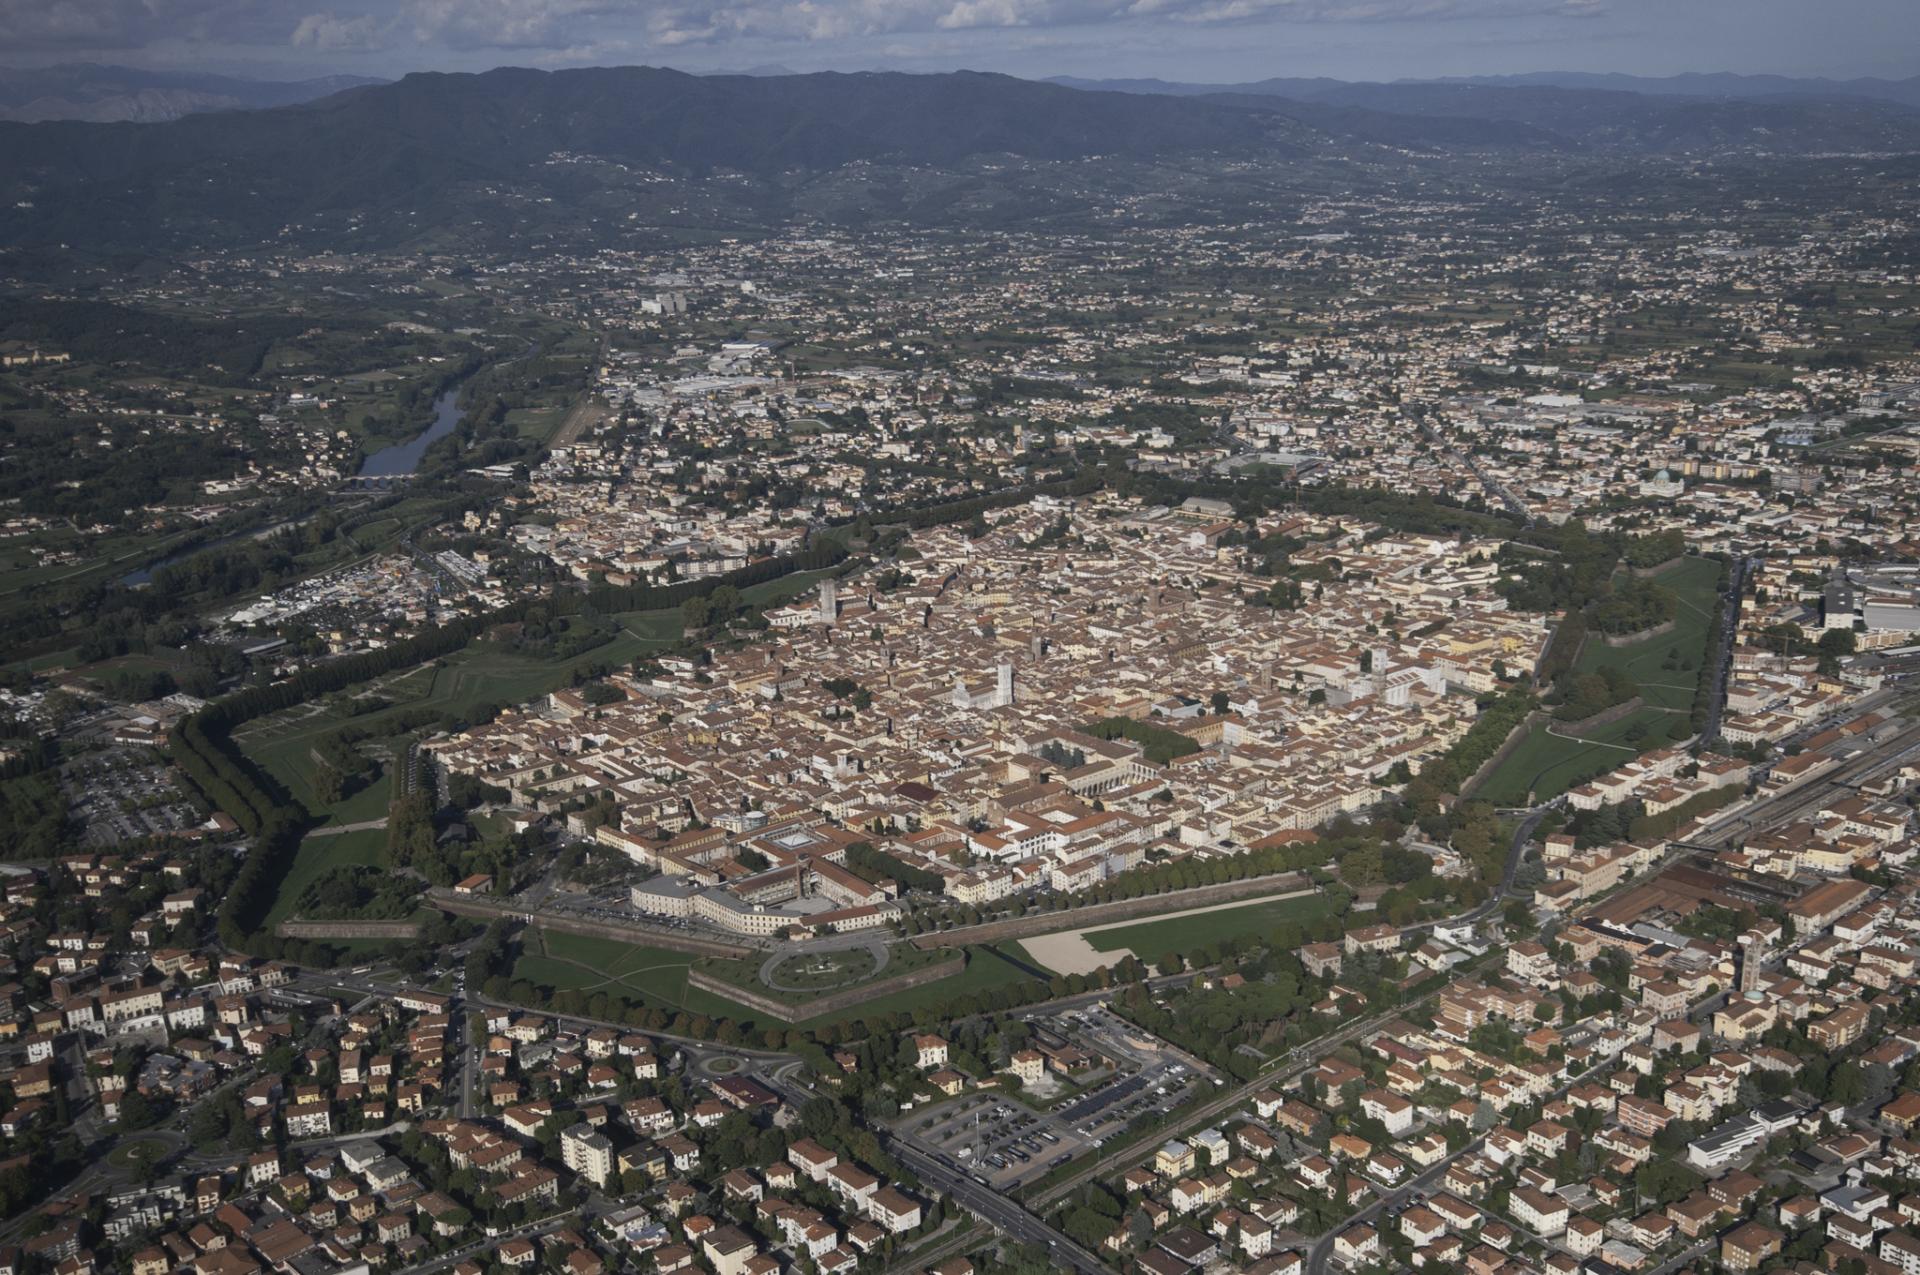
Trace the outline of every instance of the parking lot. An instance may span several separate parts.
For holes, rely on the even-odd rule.
[[[70,820],[84,827],[84,843],[90,847],[103,848],[146,837],[163,835],[194,827],[202,821],[200,813],[174,784],[169,769],[148,750],[134,747],[117,747],[85,754],[61,767],[60,778]]]
[[[1055,1165],[1064,1163],[1089,1144],[1083,1137],[1058,1131],[1052,1116],[1030,1110],[1019,1103],[989,1095],[978,1095],[938,1108],[925,1119],[903,1126],[901,1130],[931,1154],[996,1188],[1010,1188],[1042,1174]]]
[[[908,1116],[896,1130],[936,1157],[998,1189],[1009,1189],[1039,1177],[1054,1167],[1101,1145],[1141,1119],[1164,1114],[1185,1099],[1193,1086],[1212,1082],[1212,1077],[1196,1069],[1191,1060],[1100,1006],[1063,1013],[1022,1015],[1046,1040],[1094,1052],[1104,1061],[1080,1079],[1085,1089],[1044,1112],[1013,1098],[992,1093],[976,1094]]]

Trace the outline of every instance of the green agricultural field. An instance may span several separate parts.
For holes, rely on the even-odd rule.
[[[1576,671],[1595,672],[1611,667],[1623,670],[1637,682],[1645,707],[1580,739],[1560,734],[1560,725],[1550,722],[1534,726],[1527,737],[1472,795],[1505,807],[1551,798],[1642,753],[1671,742],[1676,723],[1684,739],[1699,679],[1706,668],[1710,624],[1717,596],[1719,564],[1709,559],[1689,558],[1653,578],[1676,594],[1679,604],[1673,632],[1621,647],[1607,646],[1596,633],[1587,641],[1575,665]]]
[[[1144,962],[1152,963],[1168,953],[1186,953],[1226,939],[1268,932],[1285,923],[1313,921],[1326,913],[1328,900],[1318,894],[1303,897],[1251,903],[1243,906],[1164,920],[1150,920],[1085,934],[1086,942],[1098,952],[1129,950]]]

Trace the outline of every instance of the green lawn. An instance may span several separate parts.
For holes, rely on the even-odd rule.
[[[387,835],[384,830],[364,830],[327,836],[308,836],[302,843],[294,861],[282,883],[277,899],[265,922],[267,928],[273,927],[293,914],[295,904],[309,884],[335,866],[380,866],[383,862]]]
[[[311,752],[322,739],[348,723],[374,731],[365,744],[402,757],[411,734],[382,734],[382,724],[397,726],[398,715],[423,708],[466,716],[484,703],[517,704],[571,683],[574,669],[598,662],[625,663],[656,644],[622,632],[596,649],[571,659],[544,661],[483,646],[472,646],[441,661],[378,679],[376,694],[393,702],[381,710],[351,718],[331,708],[302,705],[242,727],[234,739],[241,752],[280,782],[326,826],[358,823],[383,818],[392,797],[392,767],[384,763],[373,782],[336,803],[321,804],[310,781],[315,763]],[[385,831],[371,830],[305,841],[266,920],[270,926],[286,918],[305,886],[332,863],[378,865],[385,843]]]
[[[797,572],[741,589],[741,596],[747,603],[765,608],[782,605],[794,598],[813,591],[819,581],[833,575],[834,571],[830,569],[812,572]]]
[[[1673,721],[1685,722],[1687,716],[1653,708],[1645,708],[1579,739],[1548,734],[1548,725],[1535,726],[1528,736],[1473,795],[1499,806],[1526,805],[1529,790],[1542,801],[1616,768],[1650,748],[1671,742],[1666,732]],[[1625,736],[1637,726],[1646,728],[1646,736],[1630,744]]]
[[[1720,564],[1708,559],[1689,558],[1653,578],[1676,594],[1679,601],[1674,632],[1619,648],[1610,647],[1596,635],[1587,642],[1575,666],[1577,671],[1590,672],[1609,667],[1618,667],[1636,680],[1647,706],[1690,710],[1706,652],[1707,633],[1716,600]],[[1672,651],[1693,664],[1691,670],[1662,668]]]
[[[922,1009],[937,1010],[963,994],[986,991],[1026,980],[1033,977],[991,946],[975,946],[966,949],[969,957],[966,967],[958,974],[915,988],[865,1001],[849,1009],[807,1020],[798,1025],[809,1028],[891,1012],[912,1014]]]
[[[767,1015],[687,984],[687,968],[699,958],[690,954],[589,936],[529,932],[511,977],[555,989],[576,988],[589,993],[601,991],[688,1012],[762,1022]],[[851,1008],[805,1020],[800,1026],[813,1027],[888,1012],[912,1013],[923,1008],[937,1008],[959,996],[1019,982],[1031,976],[990,947],[969,948],[969,963],[961,973],[917,988],[861,1002]]]
[[[663,610],[621,613],[613,617],[628,633],[650,641],[667,644],[682,637],[684,626],[681,613],[677,607]]]
[[[381,769],[362,787],[351,793],[341,802],[329,808],[329,823],[345,825],[380,819],[386,816],[393,797],[391,769],[383,764]]]
[[[1530,791],[1534,800],[1545,800],[1615,768],[1643,751],[1671,743],[1674,723],[1680,723],[1683,737],[1699,679],[1706,666],[1710,623],[1716,600],[1719,564],[1709,559],[1689,558],[1653,578],[1675,592],[1679,602],[1674,631],[1622,647],[1610,647],[1596,634],[1588,639],[1574,668],[1587,673],[1610,667],[1622,669],[1637,682],[1645,707],[1580,739],[1549,733],[1553,724],[1539,724],[1473,795],[1506,807],[1526,804]],[[1672,652],[1692,668],[1664,668]]]
[[[687,984],[687,970],[698,957],[691,954],[590,936],[528,930],[525,935],[522,954],[514,967],[513,978],[556,989],[577,988],[588,993],[599,991],[695,1013],[738,1018],[759,1018],[755,1011]]]
[[[367,789],[331,806],[320,804],[310,782],[313,749],[325,736],[350,723],[381,735],[380,726],[422,708],[465,717],[486,704],[519,704],[571,683],[575,669],[598,663],[625,664],[661,643],[622,631],[601,646],[571,659],[546,661],[477,644],[438,662],[386,677],[362,688],[394,702],[389,707],[355,717],[305,704],[243,727],[235,737],[242,752],[285,785],[307,807],[327,823],[351,823],[383,815],[387,797]],[[397,755],[404,749],[408,736],[399,733],[383,742]],[[390,796],[384,779],[373,788]]]
[[[1328,906],[1324,896],[1314,896],[1252,903],[1239,907],[1165,920],[1139,922],[1086,935],[1087,943],[1100,953],[1128,949],[1149,964],[1170,952],[1183,954],[1229,938],[1266,933],[1284,923],[1309,921],[1324,915]]]

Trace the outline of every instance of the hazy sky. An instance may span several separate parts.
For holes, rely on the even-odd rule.
[[[798,70],[882,68],[928,70],[968,67],[1023,75],[1144,76],[1218,82],[1286,75],[1387,78],[1557,70],[1617,71],[1657,75],[1692,70],[1905,77],[1920,72],[1920,0],[792,0],[0,0],[0,59],[17,65],[82,60],[282,77],[327,72],[393,76],[415,69],[476,70],[504,64],[552,67],[644,63],[710,71],[778,64]]]

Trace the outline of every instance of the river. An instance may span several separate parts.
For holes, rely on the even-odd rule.
[[[433,420],[426,430],[407,442],[391,445],[365,457],[358,474],[362,478],[393,477],[413,474],[426,450],[436,441],[450,434],[461,422],[464,412],[457,400],[465,379],[436,397],[432,405]]]
[[[298,525],[314,515],[295,520],[283,520],[263,529],[229,533],[213,540],[176,551],[126,574],[118,582],[123,586],[131,587],[151,584],[154,573],[164,567],[186,560],[203,553],[248,539],[263,539],[285,528]]]
[[[366,456],[358,472],[360,478],[389,478],[413,474],[429,445],[458,428],[465,413],[457,401],[465,378],[436,397],[432,405],[433,419],[426,429],[409,441],[389,446]],[[150,584],[155,571],[205,552],[250,538],[260,539],[294,523],[280,522],[263,530],[235,532],[160,558],[124,575],[118,583],[132,587]]]

